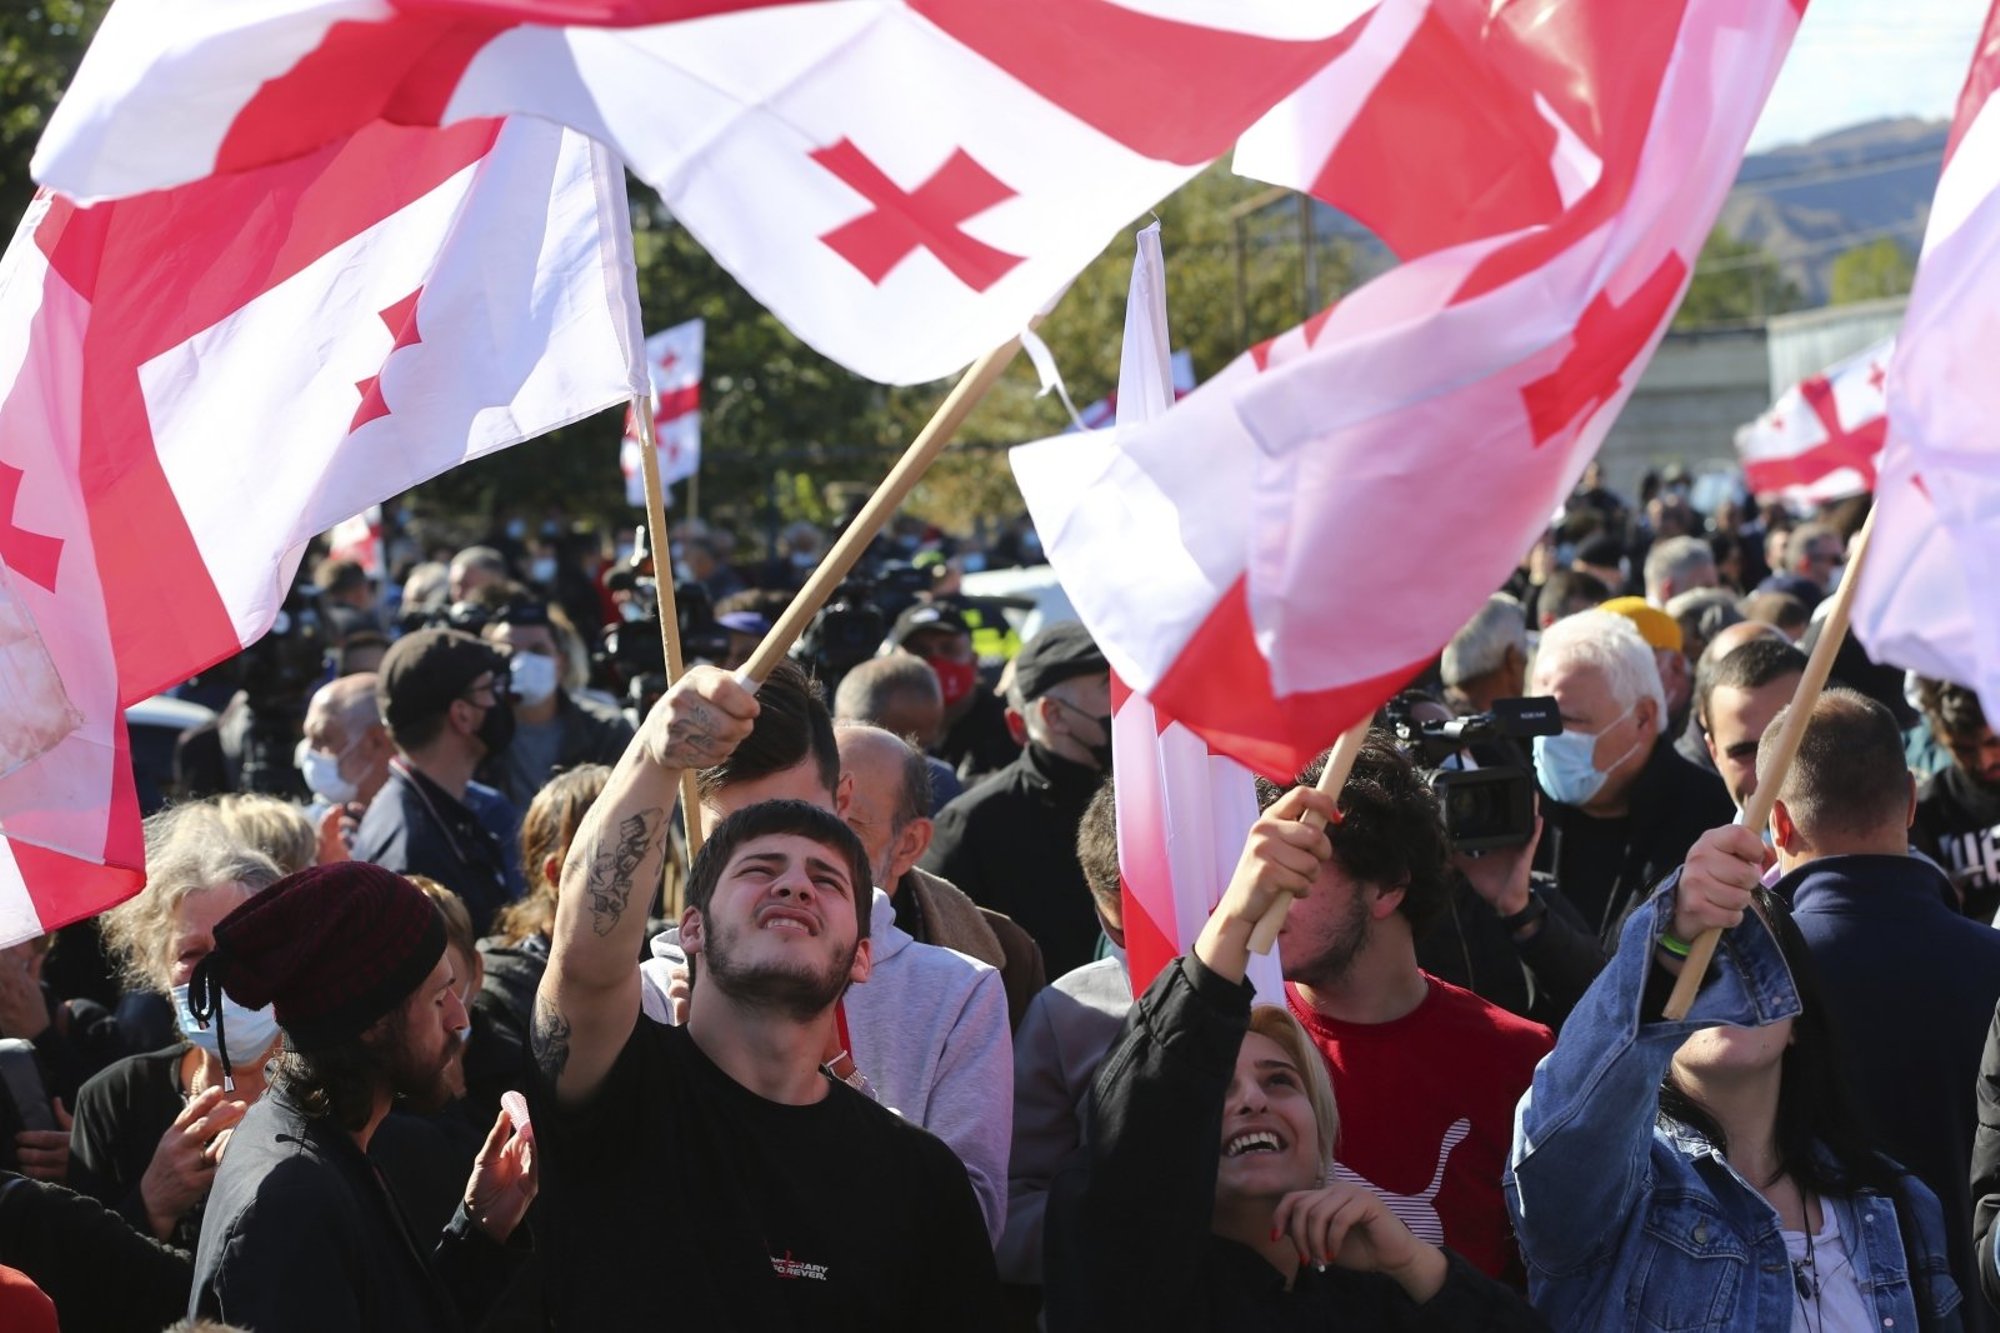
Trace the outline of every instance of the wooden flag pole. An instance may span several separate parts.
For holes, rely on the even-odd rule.
[[[737,675],[737,679],[753,690],[767,678],[856,563],[864,551],[1011,362],[1021,346],[1018,336],[980,358],[968,369],[847,529],[843,532]]]
[[[1372,714],[1365,716],[1337,740],[1316,784],[1316,789],[1333,797],[1337,800],[1367,738],[1373,719]],[[1258,923],[1251,935],[1249,946],[1256,954],[1268,954],[1277,941],[1293,899],[1288,895],[1279,899]],[[1326,821],[1316,812],[1308,812],[1300,822],[1322,829]]]
[[[1760,831],[1764,828],[1838,652],[1848,633],[1851,604],[1862,573],[1877,508],[1872,508],[1849,549],[1848,564],[1806,668],[1789,705],[1767,766],[1760,762],[1757,787],[1736,820],[1739,825]],[[1686,1018],[1720,940],[1720,930],[1709,929],[1694,941],[1663,1012],[1667,1018],[1676,1022]]]
[[[665,498],[658,465],[656,427],[652,394],[635,395],[632,407],[639,425],[642,475],[647,511],[649,539],[668,688],[681,678],[684,669],[674,589],[673,564],[665,511]],[[702,842],[701,811],[697,793],[697,776],[692,770],[681,773],[681,785],[683,816],[690,865]]]

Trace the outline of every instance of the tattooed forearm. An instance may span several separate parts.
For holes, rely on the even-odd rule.
[[[630,815],[620,822],[615,839],[609,845],[598,850],[592,860],[585,887],[594,932],[601,937],[609,934],[621,920],[633,892],[636,871],[659,841],[664,828],[666,811],[655,808]]]
[[[557,1006],[545,997],[538,995],[535,1000],[530,1033],[531,1053],[538,1069],[552,1085],[559,1079],[568,1061],[570,1051],[571,1025]]]

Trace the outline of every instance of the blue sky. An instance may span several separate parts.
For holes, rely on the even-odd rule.
[[[1910,115],[1939,118],[1950,116],[1987,7],[1986,0],[1812,0],[1793,48],[1751,141],[1752,152],[1807,139],[1832,129],[1885,116]]]

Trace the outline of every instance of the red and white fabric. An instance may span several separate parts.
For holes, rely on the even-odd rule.
[[[1889,432],[1881,463],[1872,536],[1852,608],[1852,628],[1875,659],[1974,687],[1991,716],[2000,716],[2000,618],[1992,598],[2000,579],[2000,442],[1993,429],[2000,416],[2000,382],[1993,373],[1994,310],[2000,301],[2000,96],[2000,3],[1989,13],[1958,106],[1911,293],[1888,378]]]
[[[445,469],[630,398],[639,332],[622,174],[603,149],[545,122],[470,122],[444,131],[378,126],[283,165],[86,208],[44,192],[29,211],[0,264],[0,553],[12,595],[45,642],[80,723],[48,752],[0,780],[0,942],[21,939],[102,909],[140,886],[143,857],[122,709],[241,649],[269,629],[311,536]],[[0,678],[0,717],[27,719],[52,707]]]
[[[363,571],[372,578],[380,578],[384,572],[383,545],[383,513],[381,505],[376,504],[328,529],[329,558],[351,560],[360,565]]]
[[[939,379],[1010,339],[1131,219],[1221,154],[1258,116],[1346,50],[1351,26],[1376,0],[1052,0],[1028,7],[985,0],[851,0],[779,5],[713,0],[120,0],[108,16],[36,154],[36,178],[81,198],[119,196],[295,155],[376,116],[419,125],[522,112],[570,125],[615,148],[717,260],[807,343],[868,378],[901,384]]]
[[[698,318],[671,327],[646,339],[645,348],[653,395],[656,450],[662,487],[696,476],[700,466],[700,402],[706,322]],[[628,502],[637,507],[645,504],[639,422],[628,407],[620,457]]]
[[[1737,430],[1736,447],[1748,487],[1757,496],[1801,504],[1820,504],[1872,491],[1887,432],[1887,372],[1896,341],[1892,336],[1787,389],[1766,412]]]
[[[1134,694],[1113,674],[1112,728],[1125,947],[1133,994],[1138,996],[1172,958],[1187,953],[1227,886],[1258,810],[1253,774],[1233,760],[1214,754],[1198,735],[1155,710],[1144,696]],[[1177,385],[1177,358],[1170,354],[1159,224],[1140,231],[1128,298],[1117,400],[1117,423],[1128,426],[1160,416],[1174,403]],[[1282,982],[1275,953],[1252,957],[1249,976],[1264,1003],[1283,1004]]]
[[[1017,448],[1013,466],[1053,566],[1120,676],[1224,752],[1274,776],[1290,775],[1422,667],[1521,558],[1603,439],[1675,309],[1800,17],[1795,0],[1683,0],[1651,5],[1553,4],[1495,8],[1481,0],[1384,0],[1358,37],[1337,80],[1315,81],[1259,128],[1237,159],[1362,218],[1407,261],[1293,331],[1250,351],[1156,421]]]

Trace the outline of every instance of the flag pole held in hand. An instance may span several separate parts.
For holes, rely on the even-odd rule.
[[[1315,788],[1337,800],[1367,738],[1373,720],[1372,713],[1365,716],[1335,742]],[[1275,902],[1252,932],[1248,947],[1256,954],[1268,954],[1276,942],[1284,924],[1292,900],[1288,895]],[[1308,812],[1300,822],[1323,828],[1325,821],[1315,812]]]
[[[1877,508],[1872,508],[1850,547],[1846,573],[1833,598],[1818,639],[1786,713],[1768,764],[1760,763],[1757,786],[1735,822],[1756,831],[1764,828],[1837,654],[1847,634],[1851,604],[1862,573]],[[1693,942],[1664,1010],[1665,1017],[1676,1022],[1686,1018],[1719,942],[1720,930],[1708,929]]]
[[[875,537],[1014,358],[1021,345],[1018,336],[980,358],[964,374],[861,511],[841,535],[736,676],[738,680],[753,692],[779,663]]]
[[[673,578],[673,565],[665,512],[664,490],[660,475],[653,399],[650,391],[633,397],[632,406],[639,428],[642,477],[646,502],[649,544],[653,566],[667,683],[669,689],[684,673]],[[683,820],[690,865],[702,842],[701,817],[696,774],[690,769],[681,774]]]

